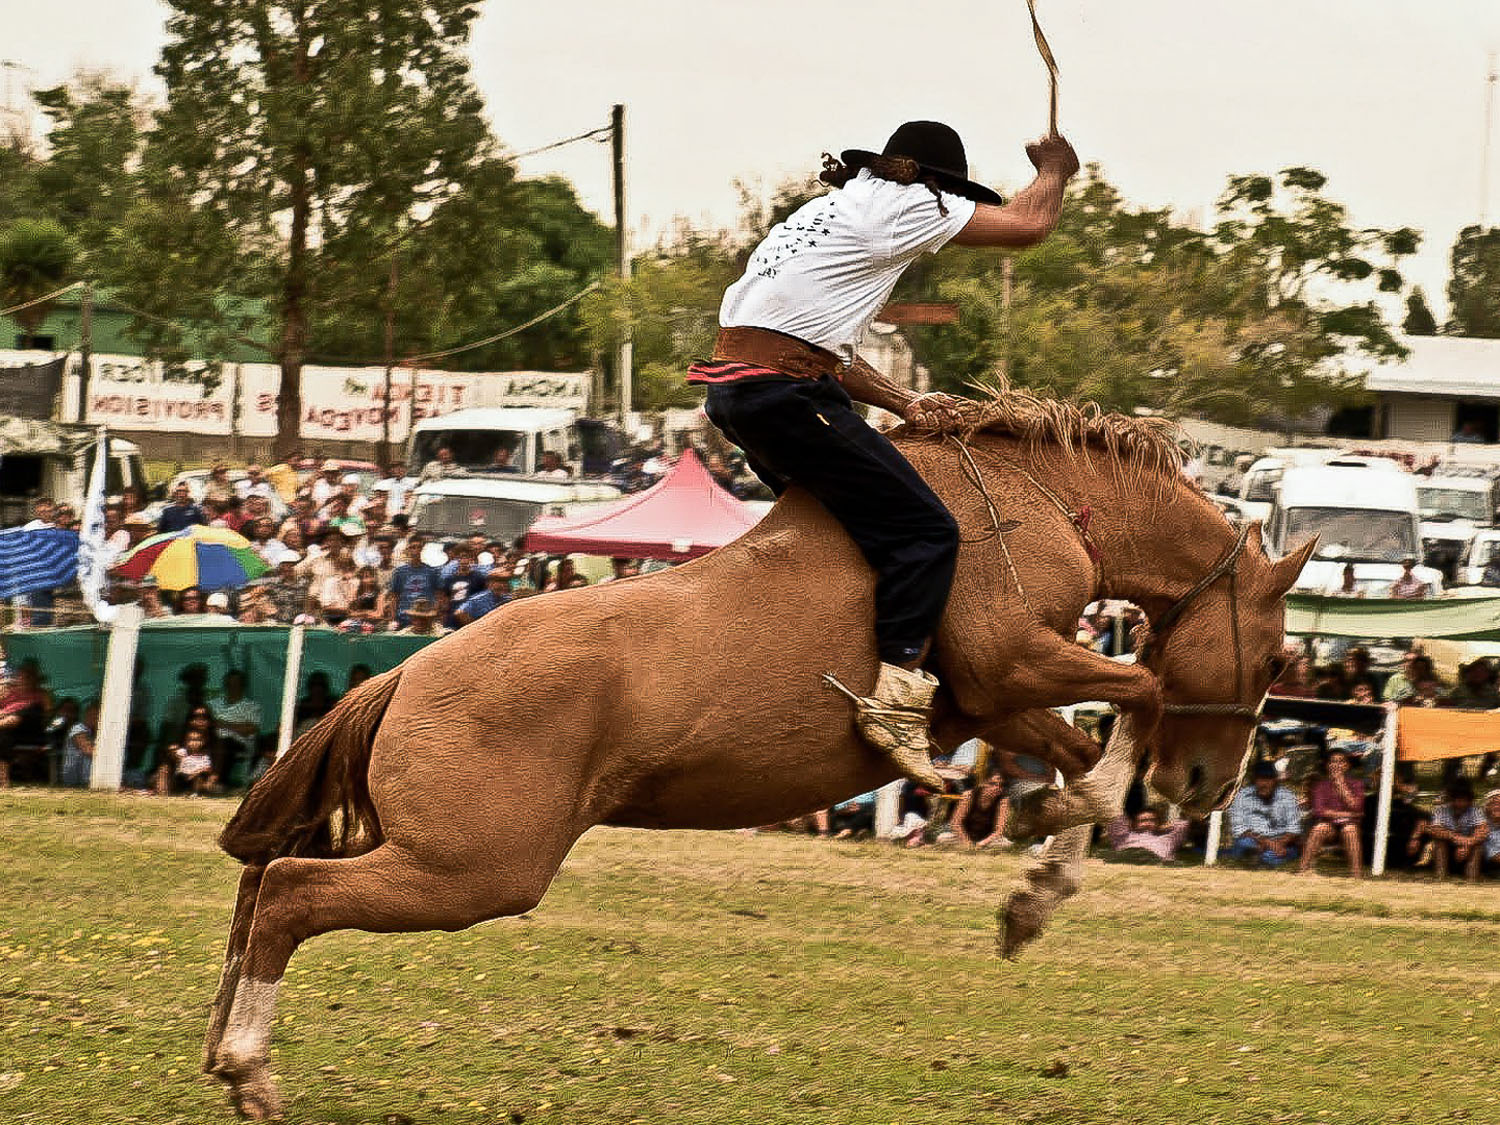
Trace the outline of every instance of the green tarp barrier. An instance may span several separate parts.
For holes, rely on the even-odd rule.
[[[1500,640],[1500,596],[1445,598],[1422,600],[1347,598],[1308,594],[1289,594],[1286,600],[1286,632],[1290,634],[1364,638],[1410,638],[1468,640]]]
[[[155,736],[169,701],[182,690],[178,675],[188,665],[201,662],[208,670],[207,688],[211,707],[221,688],[223,675],[233,667],[247,672],[250,696],[262,706],[262,732],[274,731],[278,724],[290,628],[283,626],[191,625],[165,621],[144,624],[140,630],[133,715],[145,718]],[[72,697],[82,702],[100,697],[109,630],[95,626],[6,633],[0,640],[10,665],[34,658],[46,678],[45,685],[56,700]],[[313,627],[306,630],[298,694],[300,699],[311,673],[326,672],[335,698],[345,692],[351,667],[365,663],[377,674],[394,667],[435,638],[381,634],[356,636]]]

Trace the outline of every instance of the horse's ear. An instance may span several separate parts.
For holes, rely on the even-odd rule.
[[[1254,520],[1249,523],[1246,542],[1247,547],[1253,554],[1257,551],[1264,556],[1268,555],[1264,548],[1263,529],[1263,520]]]
[[[1306,543],[1272,565],[1272,586],[1278,595],[1283,594],[1292,588],[1308,561],[1312,557],[1318,542],[1318,536],[1313,536]]]

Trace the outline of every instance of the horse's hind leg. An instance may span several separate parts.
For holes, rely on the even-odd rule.
[[[212,1007],[204,1045],[204,1069],[210,1070],[229,1017],[231,1003],[240,977],[242,958],[249,939],[254,910],[265,869],[264,865],[250,865],[243,870],[239,884],[218,991]]]
[[[389,843],[357,858],[325,860],[282,858],[266,867],[226,1027],[209,1069],[229,1083],[236,1107],[250,1118],[261,1119],[279,1113],[280,1098],[269,1072],[269,1046],[277,989],[294,949],[307,938],[340,929],[392,932],[462,929],[489,919],[527,912],[539,902],[568,847],[568,842],[474,839],[465,854],[435,861]],[[508,866],[507,857],[527,857]]]

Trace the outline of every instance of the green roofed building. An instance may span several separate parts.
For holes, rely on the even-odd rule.
[[[94,354],[143,356],[146,352],[144,345],[129,332],[136,318],[133,313],[112,302],[110,291],[95,288],[92,333],[92,350]],[[78,351],[81,337],[83,289],[73,289],[61,296],[37,330],[31,345],[34,349],[50,352]],[[239,322],[234,333],[248,341],[268,341],[272,335],[263,301],[249,298],[221,298],[217,304],[231,319]],[[242,341],[233,341],[222,358],[230,362],[262,363],[271,361],[271,352]],[[22,347],[22,328],[12,317],[0,316],[0,350]],[[201,355],[210,350],[187,340],[189,354]]]

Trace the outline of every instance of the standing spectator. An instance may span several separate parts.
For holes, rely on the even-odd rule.
[[[1363,875],[1360,824],[1364,808],[1365,788],[1363,782],[1349,775],[1350,757],[1345,751],[1334,749],[1329,752],[1327,759],[1327,776],[1315,782],[1312,788],[1311,826],[1300,864],[1300,874],[1312,871],[1321,850],[1337,835],[1343,845],[1351,876],[1359,879]]]
[[[291,624],[306,611],[309,595],[310,583],[297,570],[302,557],[294,551],[287,551],[281,555],[276,567],[274,584],[269,587],[274,610],[275,619],[282,624]]]
[[[418,535],[412,535],[408,540],[406,550],[406,562],[395,569],[392,576],[389,591],[394,601],[394,621],[399,628],[407,628],[411,623],[411,607],[419,599],[426,599],[431,605],[436,603],[440,590],[438,570],[422,562],[421,556],[425,543]]]
[[[247,467],[246,477],[235,483],[234,487],[239,496],[248,503],[254,496],[269,502],[274,490],[272,484],[266,479],[263,468],[259,463],[252,463]]]
[[[1229,807],[1228,816],[1233,843],[1231,854],[1237,860],[1276,868],[1297,857],[1301,832],[1301,812],[1295,796],[1280,783],[1280,776],[1273,763],[1262,761],[1255,764],[1251,783],[1240,790]]]
[[[255,625],[276,623],[276,612],[268,584],[263,580],[257,580],[246,587],[240,598],[240,610],[237,620],[240,624]]]
[[[308,608],[309,613],[320,614],[324,623],[334,627],[340,626],[351,613],[354,600],[359,591],[359,579],[352,557],[347,547],[341,545],[333,556],[330,573],[313,587],[312,603]]]
[[[139,596],[138,603],[146,620],[160,619],[172,616],[172,609],[163,603],[158,583],[154,576],[148,574],[141,579],[137,585]]]
[[[238,495],[228,476],[228,465],[221,460],[213,462],[203,490],[203,501],[225,506]]]
[[[460,606],[483,589],[483,574],[476,569],[476,552],[469,543],[460,543],[453,546],[454,557],[451,563],[444,567],[440,575],[441,589],[441,602],[444,612],[444,624],[450,628],[456,628],[460,623],[456,617]]]
[[[254,757],[254,749],[259,736],[262,717],[262,705],[247,696],[248,682],[246,673],[239,669],[230,669],[223,678],[223,695],[217,706],[216,723],[218,740],[224,749],[221,778],[227,785],[236,774],[247,776]]]
[[[485,575],[485,588],[462,603],[454,616],[459,626],[466,625],[478,620],[493,610],[510,601],[510,569],[502,562],[497,564]]]
[[[954,810],[950,824],[960,844],[972,850],[983,848],[1006,848],[1012,842],[1004,835],[1009,812],[1009,803],[1006,797],[1005,774],[997,765],[989,770],[983,783],[965,792]]]
[[[84,709],[82,717],[71,726],[67,733],[64,749],[62,776],[62,783],[66,786],[87,788],[90,784],[99,716],[99,703],[91,700]]]
[[[1177,853],[1190,828],[1189,821],[1179,819],[1162,828],[1161,819],[1153,808],[1144,808],[1138,812],[1133,823],[1123,814],[1112,819],[1105,827],[1106,836],[1112,849],[1126,858],[1137,858],[1166,863],[1174,861]]]
[[[32,519],[23,525],[22,530],[37,530],[56,526],[55,521],[55,505],[52,499],[47,497],[39,497],[32,501]]]
[[[1331,597],[1357,598],[1363,597],[1363,591],[1358,587],[1355,576],[1355,567],[1353,563],[1346,563],[1343,568],[1341,578],[1325,592]]]
[[[1450,782],[1446,789],[1447,800],[1434,810],[1431,820],[1419,826],[1409,845],[1409,852],[1416,855],[1424,838],[1432,840],[1434,877],[1439,880],[1445,879],[1452,868],[1461,868],[1469,881],[1477,881],[1483,864],[1490,827],[1486,814],[1475,807],[1473,788],[1467,778],[1459,777]]]
[[[119,504],[108,504],[105,509],[104,515],[105,551],[106,567],[112,567],[133,545],[131,531],[124,526],[124,512]]]
[[[437,449],[435,459],[424,465],[419,478],[419,483],[442,480],[460,473],[462,469],[455,462],[451,448],[445,445]]]
[[[1403,573],[1390,586],[1388,596],[1395,599],[1417,600],[1429,597],[1431,593],[1429,583],[1414,574],[1414,568],[1417,560],[1412,555],[1402,559]]]
[[[203,510],[191,500],[187,484],[179,482],[172,490],[170,503],[163,509],[158,525],[158,530],[162,533],[177,532],[194,525],[205,525],[209,522]]]
[[[406,464],[396,461],[390,465],[389,475],[381,481],[376,482],[375,488],[387,495],[387,509],[389,514],[393,515],[404,511],[410,486],[406,477]]]
[[[327,505],[331,497],[339,493],[341,488],[340,465],[332,459],[322,462],[320,474],[310,483],[310,495],[314,508],[320,509]]]
[[[359,567],[356,576],[357,585],[350,607],[350,617],[360,623],[364,631],[373,631],[382,626],[386,618],[386,594],[376,570],[371,566]]]

